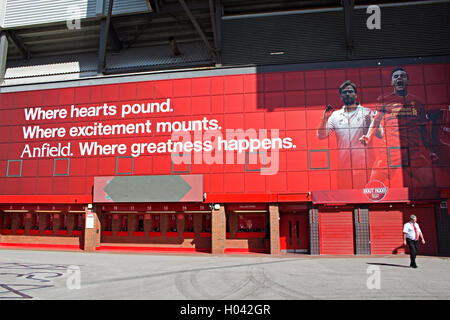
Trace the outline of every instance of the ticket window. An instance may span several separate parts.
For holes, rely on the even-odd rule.
[[[17,229],[22,230],[26,229],[25,228],[25,213],[19,213],[18,216],[18,225]]]
[[[160,216],[158,215],[152,215],[152,231],[155,232],[160,232]]]
[[[73,230],[82,230],[83,225],[82,214],[75,214],[74,217],[74,221]]]
[[[31,228],[29,229],[34,230],[39,230],[39,217],[38,213],[33,213],[31,216]]]
[[[239,232],[264,232],[265,226],[265,215],[261,214],[239,214],[238,219],[238,228]]]
[[[171,214],[170,216],[169,214],[169,232],[177,232],[177,218],[175,214]]]
[[[203,214],[202,217],[202,232],[211,232],[211,215],[209,214]]]
[[[127,214],[124,214],[120,215],[120,231],[128,231],[128,216]]]
[[[141,215],[137,215],[136,220],[136,231],[140,232],[144,232],[144,216],[143,214]]]
[[[112,231],[112,214],[108,213],[106,214],[104,214],[104,222],[103,227],[104,225],[104,231]]]
[[[188,214],[186,215],[185,216],[185,232],[194,232],[193,220],[193,216],[192,214]]]
[[[3,214],[3,220],[2,229],[11,229],[11,214],[7,212]]]
[[[53,230],[53,214],[46,214],[45,217],[45,230]]]
[[[62,214],[59,215],[59,230],[67,230],[67,214],[62,213]]]

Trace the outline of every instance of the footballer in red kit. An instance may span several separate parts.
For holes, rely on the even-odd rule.
[[[435,160],[436,162],[439,158],[433,147],[430,133],[427,126],[430,117],[427,113],[424,105],[419,98],[408,92],[409,76],[405,69],[401,67],[396,67],[391,74],[391,83],[395,91],[386,96],[378,98],[377,109],[377,114],[369,129],[368,133],[359,140],[363,143],[367,143],[371,141],[374,130],[382,124],[385,131],[384,137],[387,149],[387,156],[379,156],[375,161],[372,169],[371,180],[377,180],[382,182],[389,181],[393,181],[398,170],[390,170],[387,168],[407,167],[411,168],[411,181],[412,187],[429,187],[435,185],[432,167]]]

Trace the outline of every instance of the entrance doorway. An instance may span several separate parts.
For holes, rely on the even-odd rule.
[[[308,216],[307,212],[289,212],[285,213],[281,212],[280,215],[280,248],[282,253],[291,252],[301,253],[305,253],[309,252],[309,225]]]

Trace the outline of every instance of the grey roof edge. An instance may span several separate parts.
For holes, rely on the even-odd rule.
[[[135,82],[205,77],[212,76],[221,76],[270,72],[302,71],[309,70],[321,70],[345,68],[368,67],[379,67],[393,65],[397,65],[437,63],[450,63],[450,55],[444,56],[418,57],[362,60],[352,60],[328,62],[321,62],[297,64],[260,66],[252,65],[228,66],[210,66],[179,69],[130,73],[115,75],[99,75],[97,76],[59,81],[51,81],[39,83],[10,85],[4,85],[0,86],[0,93],[40,90],[73,87],[77,87]]]

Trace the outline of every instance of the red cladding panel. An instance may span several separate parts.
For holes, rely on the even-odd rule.
[[[224,93],[227,94],[236,94],[243,93],[244,91],[244,80],[243,76],[239,75],[237,75],[233,76],[225,77],[224,86]]]
[[[448,96],[447,95],[447,87],[444,83],[439,85],[431,85],[427,86],[427,93],[426,91],[427,100],[428,104],[446,104],[449,100]]]
[[[310,90],[313,89],[324,89],[325,87],[325,72],[323,71],[307,71],[309,72],[305,72],[305,77],[306,89]]]
[[[317,109],[321,109],[323,114],[324,107],[325,109],[326,103],[327,91],[325,90],[310,90],[306,91],[306,106],[310,108]]]
[[[309,189],[308,177],[308,173],[305,171],[301,172],[292,172],[287,175],[287,189],[291,192],[307,192]]]
[[[251,75],[244,75],[244,92],[247,93],[254,93],[259,91],[260,89],[258,86],[257,75],[253,74],[249,74]]]
[[[304,90],[305,88],[305,73],[303,72],[286,72],[285,75],[285,90]]]
[[[211,97],[209,96],[202,96],[198,97],[193,97],[192,100],[192,114],[195,115],[202,115],[202,114],[206,115],[210,115],[211,113]]]
[[[128,84],[121,84],[120,87],[120,100],[126,100],[135,99],[137,94],[137,88],[136,83],[130,83]]]
[[[442,66],[444,65],[438,64],[434,64],[430,65],[424,65],[424,69],[425,81],[428,84],[440,83],[444,83],[449,81],[448,74],[446,68]],[[407,70],[408,72],[408,67]]]
[[[63,88],[65,89],[60,89],[59,98],[59,105],[68,105],[75,104],[75,88]]]
[[[224,111],[227,113],[242,113],[244,110],[244,96],[241,94],[229,94],[231,95],[226,95],[224,98]]]
[[[191,88],[192,83],[191,79],[179,79],[177,80],[173,80],[173,96],[176,97],[190,97],[191,95]]]
[[[163,81],[156,81],[154,85],[155,99],[165,98],[172,97],[173,95],[173,84],[172,80],[165,80]]]
[[[296,108],[305,107],[306,101],[305,103],[306,96],[305,91],[286,91],[284,94],[284,104],[286,108]]]
[[[21,108],[26,107],[30,104],[28,104],[29,92],[19,92],[14,94],[13,102],[13,106],[17,108]]]
[[[75,103],[78,104],[90,103],[92,101],[91,94],[91,87],[87,86],[85,87],[80,87],[75,89]]]
[[[330,188],[330,173],[327,171],[314,170],[310,170],[308,173],[309,177],[309,189],[312,190],[329,190]]]
[[[326,88],[329,89],[334,90],[338,95],[338,89],[343,82],[347,79],[346,76],[345,69],[340,69],[338,70],[329,70],[325,71],[326,83]]]
[[[248,193],[258,193],[265,192],[266,190],[266,177],[260,174],[260,172],[249,172],[245,173],[245,192]]]
[[[192,81],[192,95],[195,96],[199,96],[210,95],[211,91],[211,78],[194,78]]]
[[[360,83],[355,83],[357,87],[377,87],[381,86],[381,73],[379,68],[362,68],[361,70],[360,68],[360,73],[365,76],[360,77],[362,78]]]
[[[284,78],[283,73],[268,73],[264,75],[264,90],[265,92],[278,91],[283,91],[284,87]]]

